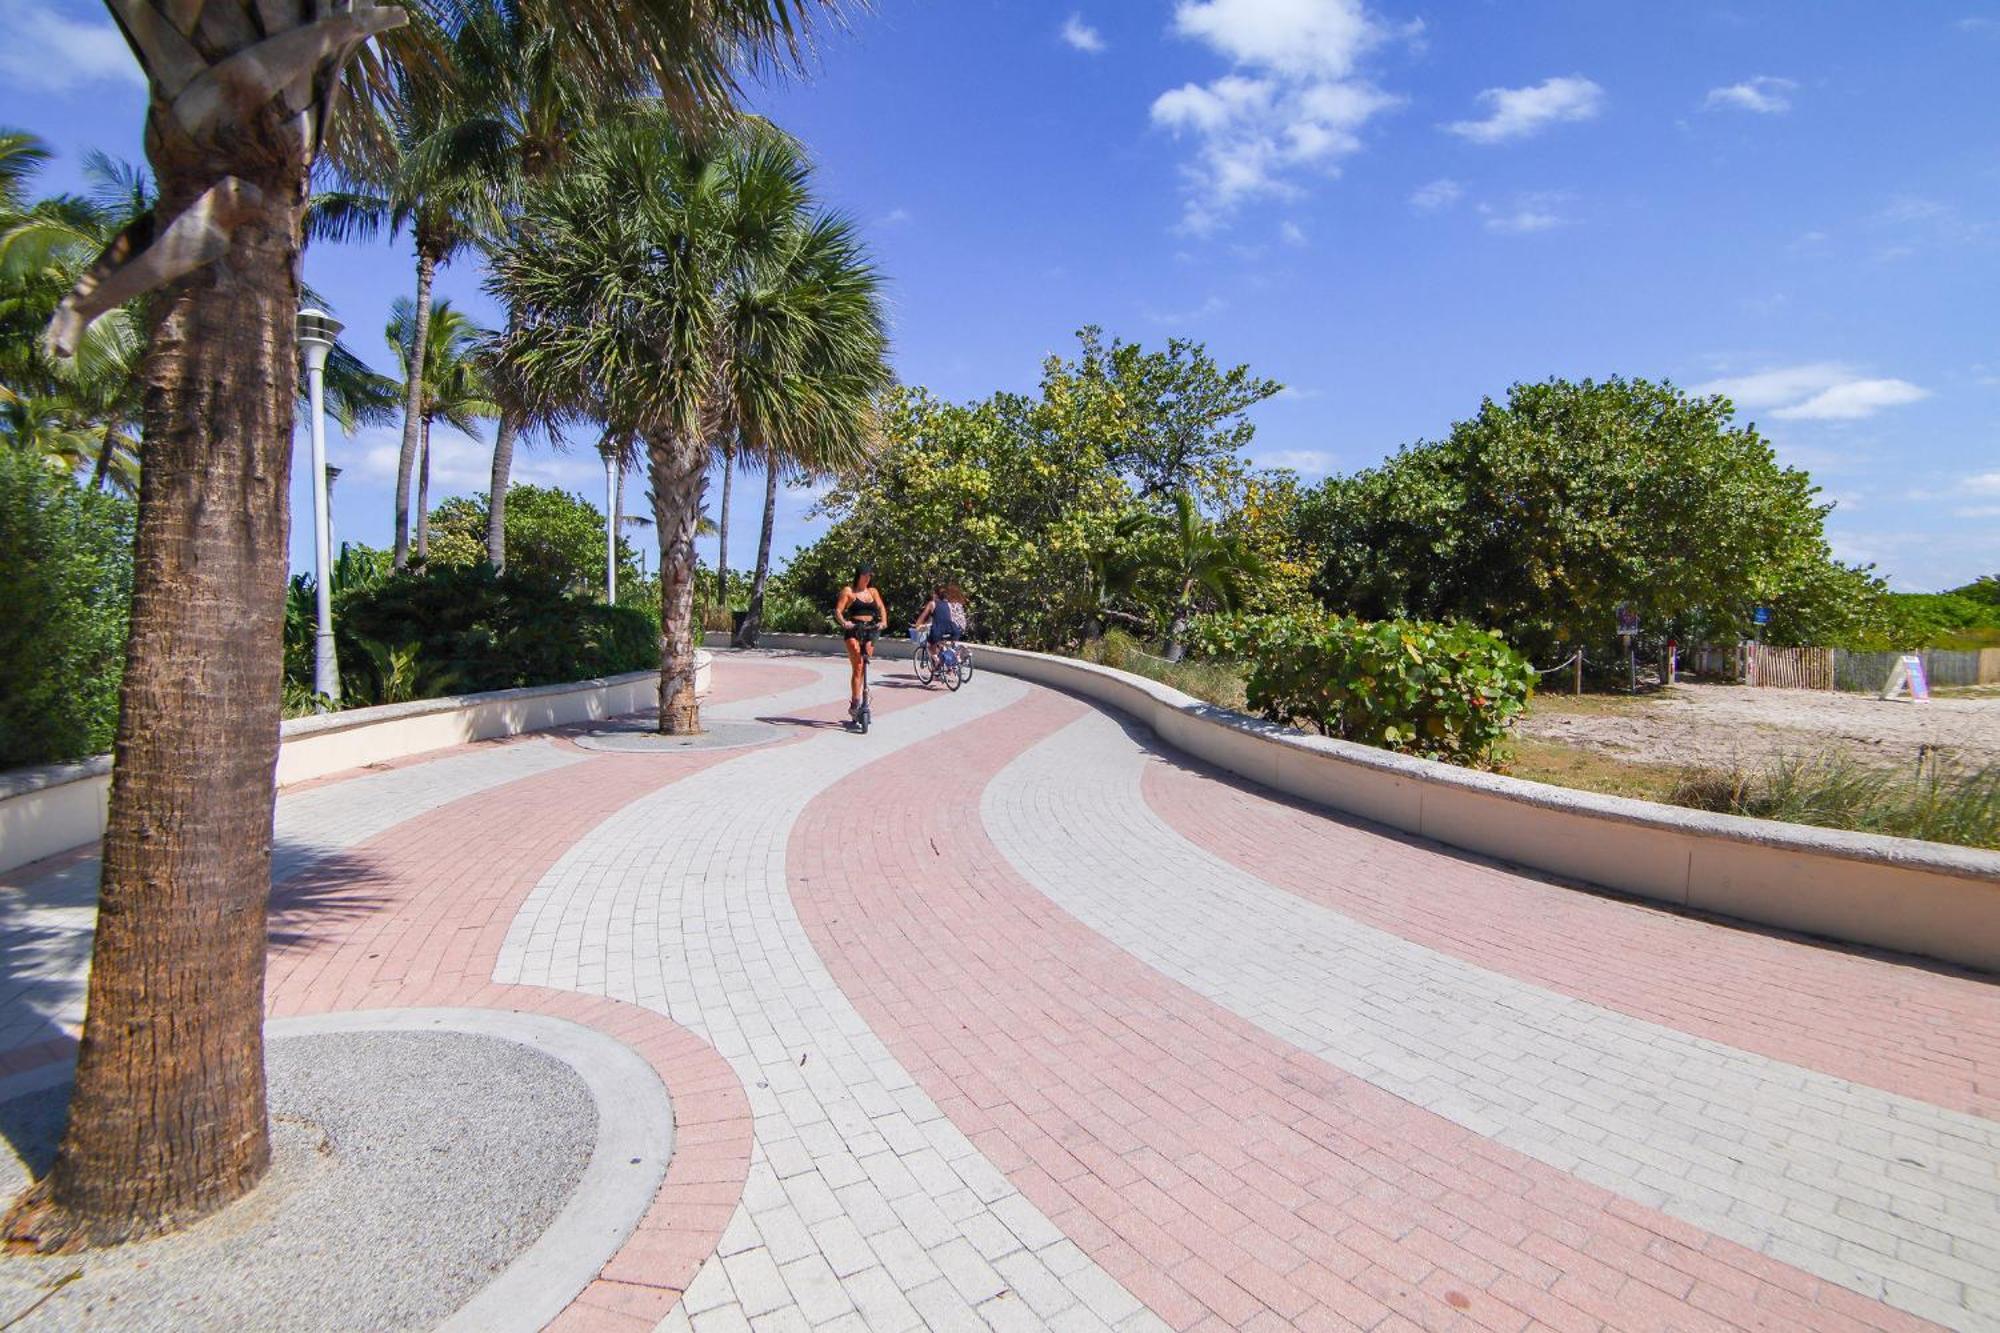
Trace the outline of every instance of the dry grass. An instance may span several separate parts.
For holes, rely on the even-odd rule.
[[[1684,770],[1676,766],[1645,764],[1614,758],[1599,751],[1517,736],[1510,743],[1511,756],[1501,770],[1508,775],[1574,789],[1654,801],[1667,801],[1684,777]]]

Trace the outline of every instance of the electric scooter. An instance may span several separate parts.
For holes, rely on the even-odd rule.
[[[872,720],[870,704],[870,668],[873,654],[867,651],[876,639],[872,631],[861,643],[862,692],[859,705],[851,717],[850,726],[860,734],[864,735],[868,733]]]

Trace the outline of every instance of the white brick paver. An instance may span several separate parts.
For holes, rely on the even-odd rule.
[[[1093,712],[1032,748],[989,785],[981,807],[989,835],[1019,871],[1059,906],[1148,964],[1286,1041],[1465,1127],[1624,1196],[1913,1313],[1962,1327],[2000,1308],[2000,1125],[1710,1042],[1503,976],[1371,927],[1271,886],[1193,845],[1151,811],[1140,791],[1145,752],[1111,717]]]
[[[272,873],[274,882],[288,879],[403,822],[461,798],[582,760],[585,755],[540,740],[478,749],[428,762],[368,774],[278,797],[274,827]],[[4,988],[0,988],[0,1051],[81,1027],[100,870],[99,859],[89,855],[39,877],[0,886],[0,957],[7,959]]]
[[[554,865],[521,908],[494,979],[596,992],[653,1008],[706,1038],[735,1068],[752,1104],[755,1143],[744,1198],[715,1256],[704,1266],[664,1328],[836,1326],[850,1314],[868,1329],[1016,1327],[1029,1294],[1012,1290],[1002,1264],[1028,1275],[1047,1317],[1091,1328],[1160,1326],[1121,1286],[1079,1253],[943,1115],[867,1026],[826,971],[793,908],[786,879],[786,849],[795,820],[812,799],[845,783],[853,787],[856,838],[881,837],[858,768],[1023,697],[1020,683],[988,675],[966,690],[879,716],[868,737],[830,731],[794,745],[746,753],[645,796],[611,816]],[[815,703],[845,697],[844,667],[816,664]],[[785,696],[739,707],[766,716],[808,701]]]

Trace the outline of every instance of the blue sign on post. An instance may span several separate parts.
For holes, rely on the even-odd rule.
[[[1771,618],[1771,609],[1767,606],[1756,606],[1753,611],[1753,623],[1759,626],[1769,625]]]

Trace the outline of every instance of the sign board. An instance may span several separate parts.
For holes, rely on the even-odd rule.
[[[1771,609],[1767,606],[1756,606],[1753,611],[1753,623],[1761,627],[1769,624],[1771,620]]]
[[[1622,636],[1633,636],[1639,632],[1640,624],[1638,611],[1628,603],[1619,605],[1616,612],[1618,634]]]
[[[1892,669],[1881,695],[1882,700],[1893,700],[1907,694],[1911,701],[1927,701],[1930,696],[1924,662],[1920,654],[1902,654]]]

